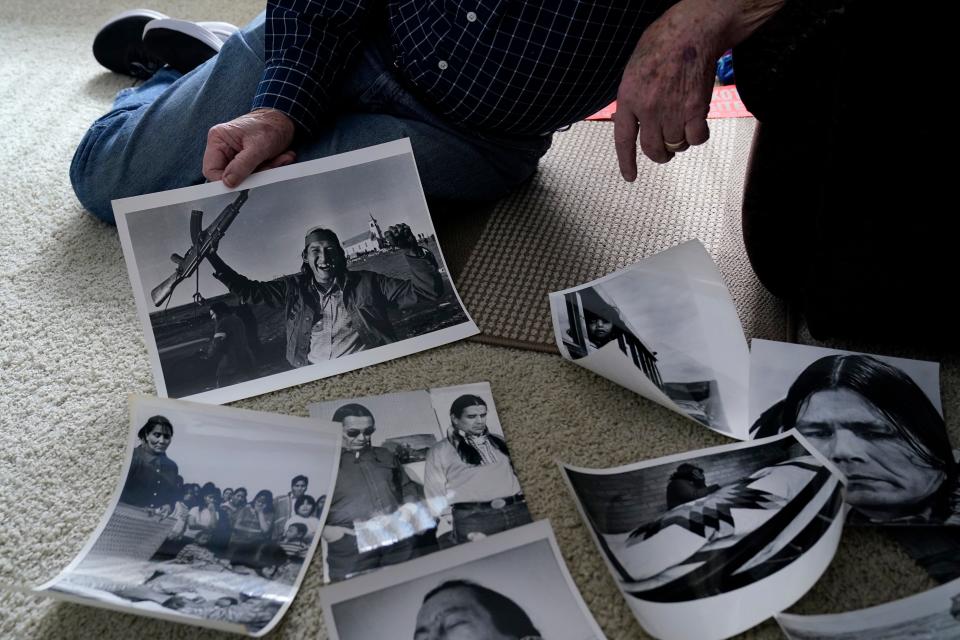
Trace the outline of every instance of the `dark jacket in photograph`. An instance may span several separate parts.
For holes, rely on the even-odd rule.
[[[356,451],[342,451],[338,476],[326,524],[353,528],[357,521],[364,521],[376,516],[393,513],[405,502],[418,500],[419,496],[416,485],[409,478],[394,454],[386,448],[372,446]]]
[[[406,256],[410,272],[409,281],[366,270],[347,271],[342,286],[343,303],[360,338],[362,349],[370,349],[394,342],[397,338],[388,315],[388,308],[406,308],[423,301],[434,301],[443,293],[443,285],[435,258],[429,252],[421,257]],[[312,327],[315,323],[315,305],[316,295],[312,275],[305,266],[299,273],[267,282],[250,280],[227,266],[213,275],[245,303],[262,303],[285,310],[286,339],[286,360],[295,367],[308,366]]]

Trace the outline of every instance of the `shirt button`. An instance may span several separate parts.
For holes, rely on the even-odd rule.
[[[477,15],[475,12],[471,11],[466,14],[466,18],[468,22],[475,22],[477,19]]]
[[[440,70],[444,70],[448,68],[448,63],[444,60],[440,60],[438,63],[438,67]]]

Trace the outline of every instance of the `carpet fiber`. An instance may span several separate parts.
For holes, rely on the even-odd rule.
[[[71,192],[67,177],[71,155],[85,128],[106,109],[116,91],[130,84],[128,79],[101,71],[90,55],[91,36],[108,16],[131,7],[116,0],[64,3],[47,0],[5,0],[0,6],[0,84],[7,99],[0,101],[0,417],[0,583],[36,584],[50,577],[71,560],[96,525],[115,487],[127,431],[126,394],[152,392],[152,381],[116,232],[83,213]],[[628,612],[567,495],[553,460],[588,466],[614,465],[728,442],[553,355],[473,343],[462,343],[238,403],[242,407],[305,416],[308,402],[489,379],[534,517],[551,519],[568,565],[588,604],[610,639],[645,638]],[[499,207],[464,274],[476,292],[481,282],[503,282],[532,273],[496,251],[510,218],[530,224],[515,226],[514,250],[534,247],[551,262],[549,276],[537,280],[535,296],[515,289],[470,294],[471,311],[493,328],[492,315],[504,313],[496,296],[513,296],[546,308],[545,292],[552,287],[570,285],[699,233],[716,257],[739,301],[748,333],[773,337],[780,308],[755,287],[747,265],[733,247],[732,193],[702,194],[702,190],[736,187],[742,160],[712,147],[724,136],[714,127],[715,140],[697,152],[705,162],[731,162],[712,175],[727,176],[711,187],[690,171],[675,177],[666,196],[663,183],[646,179],[615,196],[592,182],[597,171],[590,166],[554,172],[549,160],[536,186]],[[875,604],[932,586],[930,582],[895,546],[875,531],[849,530],[828,573],[794,609],[801,612],[835,611]],[[0,593],[0,638],[182,639],[232,637],[185,626],[11,593]],[[318,602],[320,575],[316,562],[275,638],[326,638]],[[245,22],[261,5],[250,0],[231,3],[181,0],[152,6],[177,17]],[[510,337],[544,345],[546,316],[530,308]],[[955,443],[957,436],[957,361],[946,364],[944,402]],[[599,145],[608,145],[609,129],[577,127],[568,135],[580,145],[595,134]],[[769,622],[746,634],[753,638],[778,638],[776,626]],[[444,220],[440,241],[455,240],[457,221]],[[664,175],[665,170],[643,162],[640,175]],[[609,158],[597,159],[611,183]],[[701,209],[708,199],[716,209]],[[683,194],[685,204],[670,203]]]

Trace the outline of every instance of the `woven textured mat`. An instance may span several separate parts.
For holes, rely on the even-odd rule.
[[[543,159],[534,180],[496,206],[458,275],[458,288],[469,311],[482,329],[478,341],[537,350],[555,351],[547,293],[586,282],[689,239],[699,238],[717,263],[735,301],[746,336],[782,340],[787,337],[787,315],[783,305],[763,288],[751,269],[742,240],[740,213],[744,174],[756,120],[747,118],[712,121],[710,142],[682,153],[664,166],[641,160],[638,180],[629,185],[620,178],[613,146],[613,124],[608,122],[582,122],[555,136],[553,147]]]

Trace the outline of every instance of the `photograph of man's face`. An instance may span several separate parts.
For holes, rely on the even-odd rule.
[[[370,446],[371,442],[371,437],[376,430],[374,418],[369,416],[345,416],[342,421],[343,445],[343,450],[353,451],[357,451]]]
[[[595,640],[604,637],[576,590],[551,539],[549,523],[541,521],[502,534],[419,559],[382,573],[363,576],[325,588],[324,602],[328,633],[337,640],[369,640],[373,638],[388,638],[392,640],[541,640],[547,638],[565,640]]]
[[[489,590],[479,591],[476,587],[466,586],[455,586],[441,590],[426,599],[418,612],[413,640],[433,640],[439,638],[463,640],[516,640],[533,637],[530,632],[535,630],[527,617],[526,622],[530,629],[500,629],[496,617],[505,613],[492,610],[482,603],[480,598]],[[519,609],[516,604],[509,601],[510,605]],[[500,621],[500,627],[509,626]]]
[[[944,472],[931,466],[902,438],[894,425],[870,402],[858,394],[847,389],[817,392],[808,399],[798,417],[796,427],[822,453],[832,460],[847,477],[847,501],[863,509],[890,507],[903,504],[920,503],[929,498],[944,481]]]
[[[957,483],[957,467],[942,417],[931,399],[938,394],[926,391],[901,367],[908,367],[921,381],[932,363],[889,359],[868,355],[762,342],[754,346],[756,369],[753,374],[755,393],[767,406],[756,419],[751,430],[758,437],[795,428],[847,477],[846,500],[854,509],[850,522],[896,524],[948,522],[957,516],[950,497]],[[779,393],[774,384],[760,384],[767,379],[781,379]],[[780,372],[785,366],[798,373]]]
[[[483,435],[487,429],[486,421],[487,413],[487,409],[486,405],[480,404],[476,404],[465,407],[460,415],[451,414],[451,421],[453,426],[457,429],[464,432],[469,435],[476,436]]]
[[[311,233],[307,235],[307,243],[304,249],[304,261],[318,283],[329,285],[337,279],[342,278],[346,271],[346,261],[338,242],[338,238],[331,233],[322,234],[318,233]]]

